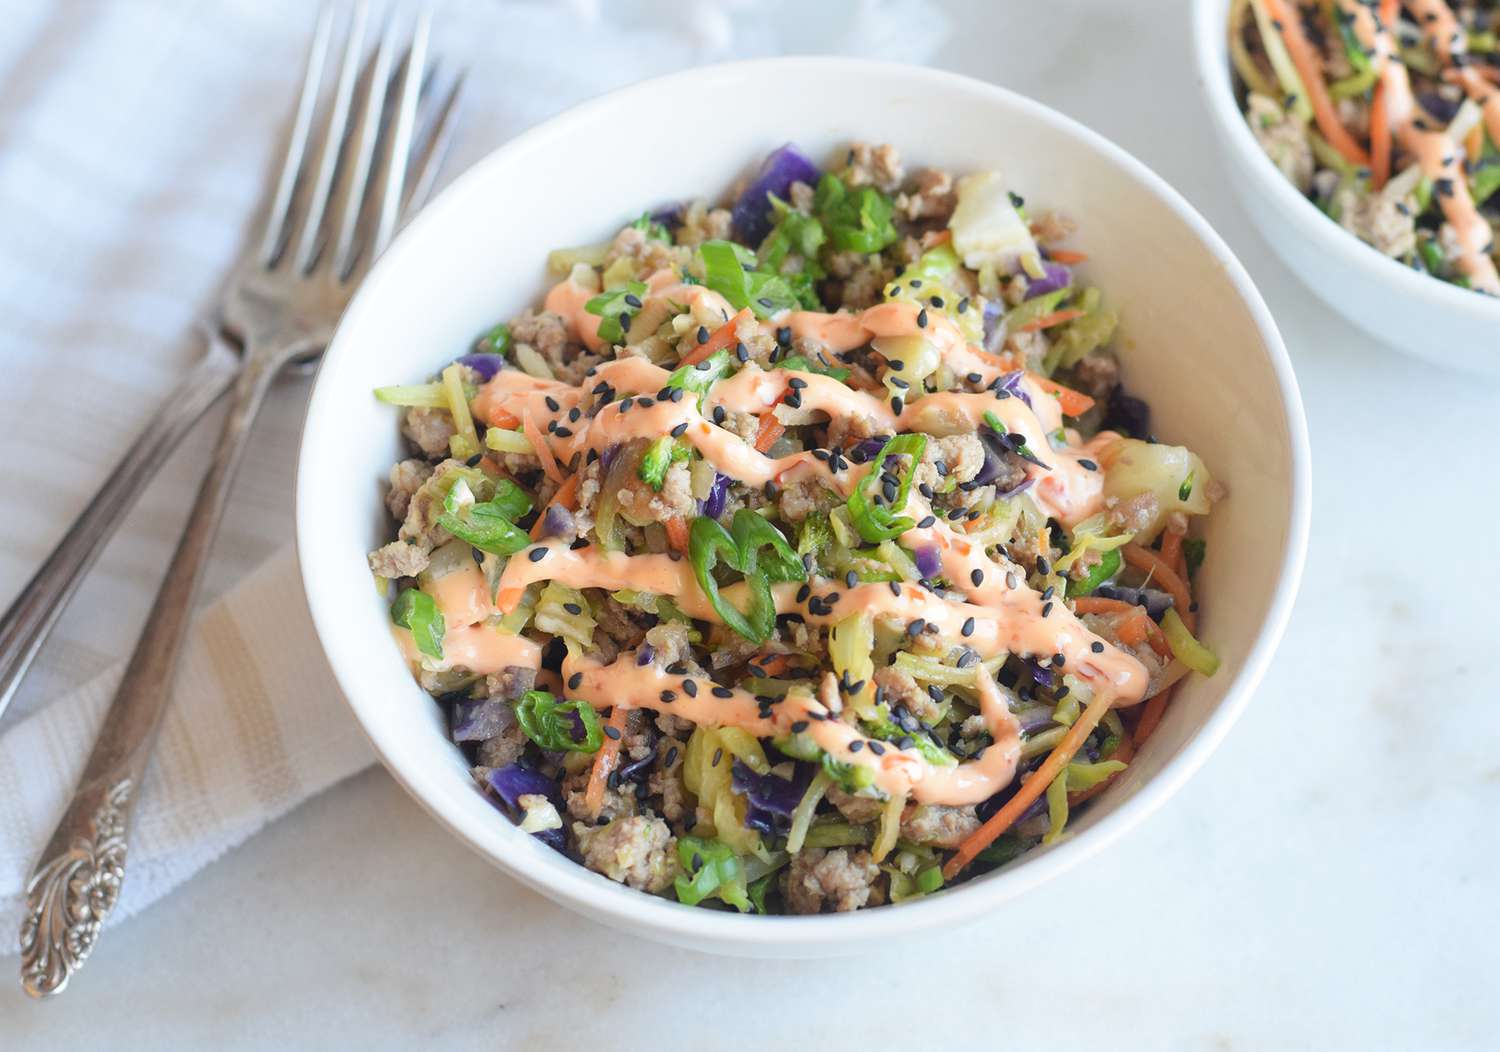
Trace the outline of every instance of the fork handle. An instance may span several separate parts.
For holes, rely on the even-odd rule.
[[[210,332],[205,354],[173,390],[150,423],[131,446],[0,619],[0,718],[4,713],[31,664],[87,571],[158,469],[202,415],[228,389],[237,368],[238,354],[214,332]]]
[[[118,900],[135,806],[148,760],[170,698],[175,669],[192,615],[193,602],[251,426],[282,360],[249,352],[235,384],[233,399],[208,470],[143,630],[106,715],[73,797],[28,881],[26,908],[21,930],[21,979],[26,993],[39,998],[60,992],[93,949],[103,922]]]

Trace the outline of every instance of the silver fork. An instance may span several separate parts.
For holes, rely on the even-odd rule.
[[[263,235],[232,274],[222,299],[218,326],[244,349],[228,415],[177,549],[69,805],[28,881],[26,913],[21,929],[21,980],[26,993],[39,998],[60,992],[95,947],[102,923],[119,899],[135,803],[165,709],[197,588],[250,428],[272,381],[285,366],[319,356],[354,288],[395,232],[401,212],[424,198],[446,148],[460,77],[442,103],[426,107],[423,122],[418,120],[423,89],[430,16],[417,17],[403,59],[398,55],[396,19],[388,19],[372,57],[364,63],[367,7],[353,12],[318,149],[313,146],[313,119],[333,38],[333,9],[325,9],[317,23],[283,165],[268,204]]]

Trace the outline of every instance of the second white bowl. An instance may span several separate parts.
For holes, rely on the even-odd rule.
[[[1473,292],[1412,270],[1378,251],[1330,219],[1292,185],[1265,154],[1246,123],[1233,92],[1228,54],[1228,0],[1194,0],[1194,52],[1208,110],[1232,183],[1244,207],[1274,251],[1327,304],[1370,335],[1396,349],[1447,366],[1500,377],[1500,299]]]

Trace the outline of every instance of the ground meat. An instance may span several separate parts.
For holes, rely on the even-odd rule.
[[[812,213],[815,192],[813,187],[800,180],[796,180],[789,186],[789,201],[794,209],[806,213]]]
[[[839,502],[838,496],[828,489],[816,478],[802,478],[789,483],[782,491],[779,504],[782,516],[789,522],[800,522],[811,514],[828,511]]]
[[[960,482],[968,482],[976,476],[984,463],[985,457],[983,445],[973,432],[929,439],[924,449],[922,460],[918,466],[915,483],[925,483],[936,488],[943,486],[945,478],[953,478]],[[938,464],[943,466],[940,472]]]
[[[585,798],[591,767],[587,765],[565,776],[562,785],[567,810],[571,816],[582,821],[593,821],[594,817],[587,806]],[[634,793],[625,793],[613,788],[605,788],[599,817],[608,820],[634,815],[637,810],[637,801]]]
[[[697,501],[692,497],[690,471],[686,461],[678,461],[668,468],[660,492],[654,490],[634,472],[618,491],[617,496],[620,512],[637,525],[664,521],[675,516],[691,518],[696,515]],[[619,455],[628,455],[623,449]]]
[[[747,442],[753,443],[759,427],[759,418],[751,414],[734,410],[728,410],[721,426],[728,430]]]
[[[604,264],[606,268],[621,258],[629,258],[636,261],[636,276],[642,279],[660,270],[667,269],[679,260],[671,245],[656,239],[647,237],[645,232],[631,227],[626,227],[617,234],[605,255]]]
[[[392,516],[398,523],[405,519],[412,496],[431,475],[433,471],[432,467],[423,461],[414,459],[406,459],[393,466],[389,475],[390,488],[386,496],[386,505]]]
[[[667,824],[659,818],[637,816],[614,820],[604,827],[590,827],[575,823],[574,830],[583,863],[592,870],[631,887],[651,893],[663,891],[671,884],[679,869],[676,854],[676,843]]]
[[[446,488],[444,481],[449,474],[464,467],[461,461],[450,459],[439,464],[433,473],[411,496],[405,518],[398,534],[399,540],[408,541],[424,546],[429,550],[447,541],[450,537],[446,530],[436,524],[436,519],[442,512],[442,502]]]
[[[797,914],[817,914],[829,909],[836,912],[845,912],[859,909],[871,901],[873,885],[881,873],[866,849],[837,848],[832,850],[808,849],[794,857],[784,878],[784,894],[790,912]]]
[[[696,246],[705,240],[726,239],[731,236],[732,217],[728,210],[717,208],[708,210],[703,202],[697,201],[691,204],[684,213],[682,224],[677,231],[676,238],[679,245]]]
[[[548,311],[534,311],[529,309],[511,322],[511,333],[514,343],[528,345],[544,359],[557,379],[573,385],[581,384],[587,371],[603,360],[600,356],[587,351],[581,344],[570,339],[567,324],[561,316]]]
[[[676,822],[689,812],[689,796],[684,783],[682,772],[686,734],[680,739],[673,737],[665,737],[658,743],[656,763],[648,778],[647,791],[654,797],[661,797],[661,814],[670,821]]]
[[[1251,93],[1248,98],[1246,118],[1252,132],[1266,154],[1283,174],[1304,194],[1310,189],[1315,165],[1311,147],[1304,124],[1286,113],[1277,102],[1258,94]]]
[[[397,540],[389,543],[369,554],[367,558],[371,570],[376,576],[392,579],[404,577],[414,577],[426,569],[430,561],[430,549],[418,544]]]
[[[1070,218],[1054,211],[1043,211],[1031,220],[1029,228],[1035,238],[1040,242],[1046,244],[1064,240],[1077,231],[1077,223]]]
[[[846,163],[841,175],[846,184],[852,187],[871,185],[887,193],[895,192],[905,176],[899,153],[893,146],[886,144],[873,147],[865,142],[854,142],[846,155]]]
[[[1364,191],[1353,185],[1343,187],[1335,197],[1334,206],[1342,226],[1387,256],[1400,258],[1416,249],[1415,217],[1418,211],[1413,187],[1405,180],[1394,180],[1378,193]]]
[[[1092,353],[1079,360],[1071,369],[1071,386],[1083,391],[1103,405],[1119,384],[1121,371],[1118,361],[1112,353]]]
[[[408,408],[402,423],[402,432],[415,448],[431,459],[438,459],[447,456],[450,450],[449,438],[457,432],[449,410],[422,406]]]
[[[837,786],[830,786],[827,792],[827,800],[852,824],[864,824],[875,820],[879,817],[884,806],[883,802],[872,798],[859,796],[846,792]]]
[[[1107,521],[1121,532],[1135,533],[1146,529],[1156,521],[1160,511],[1160,505],[1155,495],[1149,492],[1144,492],[1126,500],[1117,502],[1107,510]]]
[[[511,702],[518,699],[535,685],[536,673],[535,669],[518,666],[508,666],[503,670],[486,676],[485,685],[490,699]]]
[[[621,604],[606,592],[602,602],[596,603],[594,607],[595,616],[599,627],[622,649],[632,649],[638,646],[645,636],[645,629],[635,621],[635,612]]]
[[[831,301],[833,305],[852,310],[863,310],[882,301],[884,289],[895,277],[896,271],[877,255],[867,255],[852,251],[836,252],[829,260],[829,272],[833,276]]]
[[[880,423],[875,417],[856,412],[845,415],[841,414],[831,419],[827,429],[827,442],[830,447],[848,448],[867,438],[880,433]]]
[[[874,684],[880,695],[892,709],[902,705],[920,720],[934,723],[942,714],[938,705],[916,682],[909,674],[892,666],[884,666],[876,670],[873,677]]]
[[[898,195],[895,200],[896,208],[911,221],[926,220],[944,223],[950,218],[956,203],[954,184],[951,174],[944,170],[936,169],[924,169],[915,177],[915,189],[911,192]]]
[[[930,844],[949,850],[956,848],[963,839],[979,827],[980,823],[974,806],[954,807],[943,805],[919,805],[902,818],[900,835],[907,840],[921,844]]]
[[[498,736],[486,740],[478,746],[477,757],[480,765],[492,768],[504,767],[520,759],[528,742],[526,735],[518,724],[513,724]]]

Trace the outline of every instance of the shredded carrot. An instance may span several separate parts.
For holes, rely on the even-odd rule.
[[[488,426],[494,426],[509,430],[513,430],[521,426],[521,419],[517,417],[506,409],[497,407],[489,412],[489,418],[486,422]]]
[[[1038,374],[1029,374],[1029,378],[1045,391],[1057,397],[1064,415],[1075,417],[1080,416],[1089,411],[1095,404],[1095,400],[1090,396]]]
[[[1383,188],[1390,174],[1392,140],[1385,84],[1383,80],[1375,84],[1370,115],[1371,170],[1372,188],[1377,191]]]
[[[481,460],[479,464],[480,470],[489,475],[497,475],[502,473],[502,469],[500,463],[491,455],[485,455]]]
[[[1183,548],[1183,542],[1185,534],[1175,529],[1169,524],[1163,535],[1161,547],[1161,556],[1181,579],[1187,580],[1185,556]]]
[[[942,230],[934,232],[929,232],[923,235],[922,244],[924,249],[930,249],[951,242],[952,238],[952,230],[946,228]]]
[[[700,344],[680,360],[680,365],[694,365],[706,359],[719,350],[731,346],[737,339],[737,328],[741,321],[752,319],[754,314],[749,308],[745,308],[712,333],[706,342]]]
[[[1175,684],[1146,700],[1142,705],[1141,714],[1137,722],[1134,737],[1136,744],[1143,744],[1159,724],[1163,716],[1168,702],[1175,688]]]
[[[1476,123],[1465,138],[1465,143],[1467,154],[1471,163],[1476,163],[1480,160],[1483,145],[1484,129],[1482,123]]]
[[[1278,23],[1281,35],[1306,92],[1318,126],[1327,141],[1353,165],[1370,166],[1370,157],[1340,121],[1321,72],[1321,56],[1304,31],[1300,9],[1291,12],[1282,0],[1264,0],[1266,10],[1273,22]]]
[[[1037,318],[1018,327],[1016,331],[1021,332],[1029,332],[1038,331],[1059,325],[1083,316],[1087,313],[1078,309],[1065,309],[1052,312]]]
[[[1014,357],[1009,354],[995,355],[971,344],[968,348],[969,353],[982,362],[993,367],[1004,370],[1011,370],[1017,367],[1017,363]]]
[[[785,431],[785,427],[775,415],[774,410],[768,410],[760,416],[758,430],[754,440],[754,448],[761,453],[765,454]]]
[[[607,779],[616,764],[626,723],[628,709],[616,704],[606,722],[606,727],[615,730],[615,735],[605,733],[600,749],[596,753],[585,792],[585,803],[588,813],[596,819],[602,810]]]
[[[575,473],[566,480],[556,491],[547,506],[537,518],[530,531],[530,537],[534,540],[540,539],[547,510],[556,505],[572,510],[576,509],[580,474]]]
[[[1121,618],[1116,628],[1116,633],[1120,640],[1130,646],[1137,646],[1142,642],[1148,642],[1158,655],[1165,656],[1170,653],[1170,648],[1160,628],[1143,607],[1120,600],[1089,596],[1074,600],[1075,613],[1082,614],[1117,615]]]
[[[1055,249],[1049,251],[1048,255],[1052,261],[1063,264],[1078,264],[1086,261],[1090,258],[1087,253],[1069,250]]]
[[[1062,740],[1018,790],[990,819],[961,842],[956,853],[943,867],[943,876],[950,881],[997,838],[1008,830],[1043,793],[1077,752],[1087,737],[1096,727],[1110,706],[1112,695],[1107,691],[1100,691],[1075,721]]]
[[[1195,629],[1196,616],[1191,607],[1190,593],[1184,579],[1156,552],[1133,543],[1124,546],[1121,550],[1125,563],[1150,574],[1153,580],[1171,595],[1179,616],[1190,632]]]
[[[664,523],[669,543],[674,550],[686,554],[689,547],[689,529],[685,519],[679,515],[675,515],[666,519]]]
[[[1076,806],[1092,798],[1105,790],[1121,772],[1116,772],[1091,788],[1068,795],[1069,806]],[[1134,757],[1135,745],[1131,735],[1127,729],[1112,754],[1107,759],[1128,764]]]
[[[523,413],[521,421],[523,432],[537,454],[545,474],[555,482],[563,482],[563,474],[543,434],[532,419],[527,410]]]

